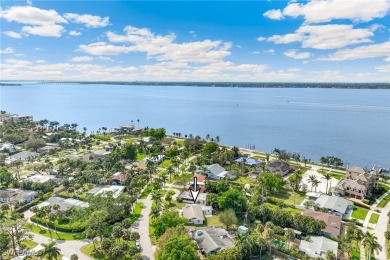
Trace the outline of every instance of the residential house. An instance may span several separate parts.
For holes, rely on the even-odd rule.
[[[347,169],[346,174],[339,182],[334,188],[333,193],[339,195],[358,199],[363,200],[366,196],[371,194],[374,188],[378,182],[380,176],[380,172],[376,169],[369,171],[363,168],[359,167],[352,167]]]
[[[26,180],[36,183],[45,183],[51,181],[58,183],[62,182],[61,181],[61,178],[59,178],[55,175],[42,174],[36,173],[35,174],[31,174],[26,177]]]
[[[197,178],[197,185],[196,189],[200,189],[201,192],[204,192],[205,190],[205,184],[206,176],[204,175],[198,174],[196,174],[193,176]],[[194,182],[192,179],[189,184],[190,184],[190,187],[193,191],[194,189]]]
[[[198,248],[203,254],[208,255],[215,253],[221,250],[228,249],[234,246],[234,242],[229,236],[228,232],[222,228],[218,228],[211,227],[200,230],[193,231],[193,239],[196,241]]]
[[[283,177],[292,172],[298,169],[298,167],[291,165],[284,161],[280,160],[277,160],[270,162],[265,165],[266,169],[268,169],[270,172],[281,175]]]
[[[324,221],[326,223],[326,227],[322,230],[323,234],[329,236],[337,237],[341,234],[342,226],[342,219],[341,217],[322,212],[314,211],[315,210],[306,209],[301,215],[308,216],[315,218],[315,219]]]
[[[125,186],[115,185],[108,185],[104,186],[97,186],[93,188],[87,192],[87,195],[91,196],[95,196],[101,194],[103,195],[108,193],[111,192],[114,198],[118,198],[122,192],[123,192],[126,187]]]
[[[29,202],[36,198],[38,194],[37,192],[28,190],[12,189],[2,189],[4,190],[0,190],[0,202],[3,203],[8,203],[12,201],[16,201],[19,204],[24,204]]]
[[[69,209],[73,207],[85,208],[89,207],[89,204],[86,202],[79,200],[71,198],[69,198],[67,199],[55,196],[52,196],[47,200],[37,205],[38,208],[41,208],[46,206],[50,206],[59,205],[59,209],[60,211],[64,211]]]
[[[202,208],[200,205],[194,204],[187,204],[182,210],[182,216],[187,219],[189,224],[200,225],[201,225],[204,223],[205,219]]]
[[[263,163],[260,161],[256,160],[252,158],[242,157],[240,157],[234,160],[234,161],[239,163],[243,163],[247,165],[257,165]]]
[[[304,253],[310,257],[315,259],[320,258],[325,259],[326,257],[326,252],[328,251],[332,251],[337,257],[338,246],[338,242],[334,241],[322,236],[311,236],[309,240],[310,241],[301,240],[299,247],[299,251],[303,252]]]
[[[35,152],[26,151],[22,151],[22,152],[17,153],[10,156],[9,155],[8,161],[10,162],[18,160],[26,161],[31,159],[35,160],[38,156],[39,154]]]
[[[127,179],[127,176],[129,176],[125,173],[119,172],[117,172],[113,174],[112,179],[113,183],[115,183],[117,185],[123,185]]]
[[[252,179],[257,179],[258,175],[262,173],[263,170],[260,168],[256,168],[252,170],[253,171],[248,172],[248,177],[250,177]]]
[[[142,130],[141,128],[135,128],[134,124],[130,123],[130,124],[120,126],[116,128],[115,127],[115,132],[118,134],[135,133],[136,133]]]
[[[184,190],[179,196],[179,197],[182,201],[183,202],[189,204],[193,204],[194,202],[191,192],[188,190]],[[196,204],[206,205],[206,203],[207,193],[200,192],[196,200]]]
[[[226,171],[223,167],[218,164],[214,164],[212,165],[206,166],[204,173],[208,178],[217,180],[225,178],[225,177],[229,179],[233,179],[237,178],[237,173],[229,171]]]
[[[1,152],[5,152],[12,153],[16,151],[16,148],[14,144],[10,143],[5,143],[1,145],[0,150]]]
[[[341,217],[343,217],[347,215],[349,211],[352,211],[353,207],[353,202],[350,201],[340,197],[335,196],[331,196],[322,194],[321,196],[317,198],[315,202],[320,208],[324,208],[328,209],[328,213]]]

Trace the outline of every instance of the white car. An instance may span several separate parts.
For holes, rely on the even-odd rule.
[[[140,252],[141,248],[139,240],[136,240],[135,244],[137,249],[138,249]]]

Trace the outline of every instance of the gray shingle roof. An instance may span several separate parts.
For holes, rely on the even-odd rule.
[[[354,203],[350,201],[340,197],[335,196],[321,195],[316,201],[316,202],[321,208],[325,208],[339,212],[343,214],[345,214],[348,208],[348,206],[352,206],[353,204]]]
[[[187,205],[182,209],[183,213],[183,217],[184,217],[189,220],[194,219],[202,220],[203,221],[205,220],[201,206],[196,204],[190,204],[192,205]]]
[[[196,231],[194,235],[194,238],[202,252],[204,252],[206,255],[221,250],[230,248],[234,246],[234,242],[226,235],[228,235],[227,231],[221,228],[216,228],[210,227],[212,228],[207,228],[202,230]]]

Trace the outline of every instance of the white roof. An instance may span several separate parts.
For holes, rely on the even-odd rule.
[[[321,196],[321,193],[313,192],[308,192],[307,191],[306,196],[309,197],[317,198]]]
[[[327,251],[333,251],[337,256],[338,243],[334,241],[324,237],[320,236],[311,236],[309,241],[301,240],[301,242],[299,248],[300,251],[304,251],[308,256],[316,258],[321,256],[325,256],[325,255]]]
[[[125,186],[113,185],[112,186],[106,187],[101,188],[101,189],[94,194],[95,195],[96,195],[109,192],[113,192],[113,197],[116,198],[122,193],[125,188]]]
[[[348,206],[352,206],[353,204],[354,203],[350,201],[340,197],[334,196],[330,196],[322,194],[319,198],[317,198],[316,202],[321,208],[325,208],[329,209],[345,214],[348,208]]]

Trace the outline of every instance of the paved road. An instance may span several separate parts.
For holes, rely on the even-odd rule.
[[[376,254],[376,259],[383,260],[387,259],[386,258],[385,238],[384,233],[387,229],[387,224],[389,220],[388,214],[390,211],[390,203],[388,203],[381,211],[381,213],[375,228],[374,232],[378,239],[378,243],[383,246],[382,251],[381,250],[377,256]]]
[[[72,254],[77,254],[80,260],[89,260],[93,259],[81,253],[80,248],[85,245],[92,243],[90,240],[84,239],[86,240],[58,240],[56,241],[56,245],[61,251],[60,253],[65,256],[69,258],[70,258]],[[42,243],[47,244],[50,242],[50,238],[34,233],[29,233],[33,235],[33,239],[32,240],[36,242],[41,244]]]
[[[137,231],[140,235],[140,242],[142,249],[141,253],[143,257],[143,259],[148,260],[153,260],[154,258],[154,249],[151,242],[149,232],[149,216],[151,211],[152,203],[151,194],[149,194],[149,196],[145,199],[140,200],[137,202],[140,202],[144,204],[141,214],[137,221],[132,225],[132,231]]]

